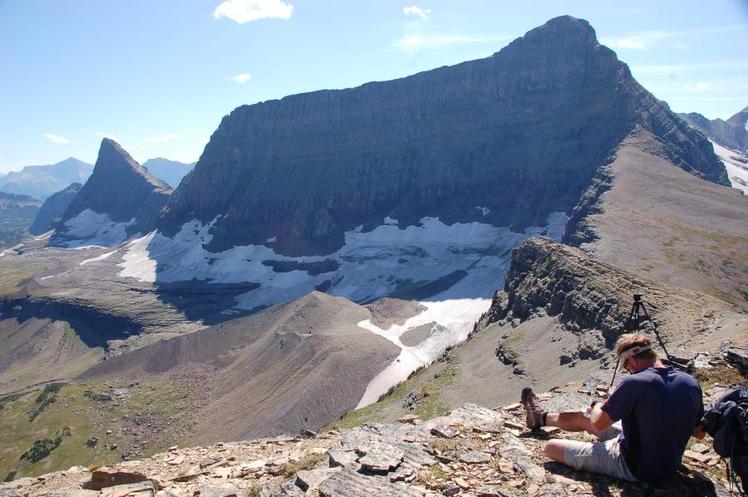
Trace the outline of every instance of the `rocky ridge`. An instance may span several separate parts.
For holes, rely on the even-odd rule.
[[[565,328],[579,335],[593,333],[600,347],[611,349],[619,335],[626,332],[626,322],[631,309],[634,294],[643,294],[649,313],[655,322],[664,341],[672,345],[672,349],[685,346],[689,348],[699,340],[715,349],[720,340],[727,339],[722,326],[733,329],[733,334],[741,335],[748,331],[748,319],[732,310],[729,304],[706,295],[652,281],[604,262],[591,258],[581,250],[563,245],[544,238],[531,238],[514,251],[504,290],[496,293],[489,311],[482,317],[476,328],[483,328],[493,323],[522,322],[541,315],[556,316]]]
[[[369,424],[348,430],[309,433],[307,437],[287,436],[182,449],[176,447],[145,460],[130,461],[91,470],[81,467],[0,484],[1,497],[65,496],[212,497],[274,496],[366,497],[435,496],[508,497],[524,495],[535,497],[555,497],[578,495],[636,496],[651,494],[652,488],[579,472],[545,460],[541,446],[548,437],[569,437],[555,428],[544,428],[538,432],[528,432],[524,426],[522,408],[517,404],[490,409],[473,404],[467,404],[445,416],[423,421],[414,416],[407,416],[392,424]],[[655,496],[731,495],[718,458],[706,444],[693,444],[685,454],[683,467],[674,479],[655,488]],[[574,384],[540,395],[548,409],[580,409],[589,404],[592,393]]]

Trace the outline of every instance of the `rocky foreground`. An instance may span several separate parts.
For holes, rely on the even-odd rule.
[[[686,452],[682,469],[672,481],[655,488],[573,471],[544,458],[541,447],[547,438],[568,436],[552,427],[533,434],[524,427],[522,408],[517,404],[490,409],[473,404],[467,404],[445,416],[423,421],[409,415],[392,424],[369,424],[345,431],[331,431],[306,437],[286,436],[249,441],[216,444],[210,447],[174,448],[145,460],[123,462],[114,466],[88,469],[78,466],[65,471],[0,484],[0,497],[54,496],[96,497],[166,497],[197,496],[203,497],[314,496],[328,497],[421,496],[454,495],[480,497],[595,495],[618,496],[658,495],[671,496],[737,495],[724,478],[723,465],[707,444],[694,443]],[[549,409],[578,409],[588,404],[599,388],[571,385],[540,395]]]

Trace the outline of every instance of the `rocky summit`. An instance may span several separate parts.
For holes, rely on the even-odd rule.
[[[599,44],[591,26],[585,21],[564,15],[520,37],[491,57],[429,71],[393,81],[370,83],[353,89],[314,92],[237,108],[223,119],[194,169],[170,199],[158,226],[171,236],[192,220],[211,225],[209,249],[217,252],[237,245],[264,244],[285,255],[329,254],[342,246],[346,230],[376,226],[389,215],[403,226],[417,224],[424,216],[438,217],[446,223],[480,221],[499,226],[543,225],[550,211],[570,211],[599,168],[605,164],[616,147],[638,124],[663,140],[672,163],[694,175],[724,185],[729,184],[723,167],[703,135],[694,131],[634,80],[627,66],[611,50]]]
[[[189,448],[174,447],[150,458],[89,469],[77,465],[65,471],[0,484],[0,495],[7,497],[64,496],[101,497],[302,497],[412,497],[443,496],[488,497],[638,496],[652,495],[680,497],[710,495],[727,497],[731,495],[720,460],[707,445],[694,444],[686,452],[683,467],[671,481],[658,487],[618,481],[602,476],[581,473],[545,459],[542,453],[543,442],[552,437],[589,437],[581,434],[564,434],[554,427],[531,432],[524,427],[524,413],[518,403],[490,409],[473,404],[467,404],[443,416],[424,421],[413,415],[404,416],[395,424],[374,423],[343,431],[333,430],[305,436],[286,436]],[[541,395],[542,402],[550,409],[580,409],[589,404],[593,394],[572,384]]]
[[[92,174],[67,208],[57,224],[52,243],[58,245],[66,245],[68,241],[81,242],[97,242],[101,244],[119,243],[131,235],[148,231],[154,226],[155,220],[171,192],[168,186],[152,175],[132,158],[119,144],[108,138],[104,138],[101,143],[97,160]]]

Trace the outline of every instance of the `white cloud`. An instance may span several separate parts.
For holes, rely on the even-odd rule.
[[[671,77],[679,73],[698,71],[727,70],[740,69],[748,69],[748,61],[720,61],[714,62],[683,64],[659,65],[661,64],[631,66],[632,72],[638,75],[657,76],[664,76]]]
[[[68,139],[59,135],[54,134],[50,133],[45,133],[43,136],[49,140],[51,142],[57,144],[65,144],[70,143]]]
[[[681,51],[687,48],[685,44],[679,39],[686,38],[690,38],[707,35],[717,35],[730,33],[744,29],[742,26],[721,26],[678,31],[666,31],[660,30],[635,33],[624,37],[614,38],[602,38],[600,43],[615,49],[644,50],[648,50],[656,45],[661,45],[666,43],[670,44],[672,48]]]
[[[224,17],[241,24],[267,18],[289,19],[294,12],[294,6],[281,0],[226,0],[217,6],[213,13],[213,17],[217,19]]]
[[[239,84],[244,84],[248,82],[251,78],[251,75],[248,73],[241,73],[234,76],[228,78],[232,81]]]
[[[451,45],[501,42],[509,40],[509,37],[503,36],[483,36],[461,35],[428,35],[423,33],[414,32],[404,34],[401,38],[394,42],[393,46],[401,50],[406,53],[413,53],[423,49],[436,48]]]
[[[426,9],[416,6],[408,6],[404,7],[402,12],[406,15],[415,15],[420,17],[425,20],[432,12],[430,9]]]
[[[712,87],[711,86],[708,82],[700,81],[695,83],[691,84],[685,86],[685,89],[691,91],[696,91],[698,92],[707,90]]]
[[[182,135],[175,133],[167,133],[165,134],[148,137],[144,139],[144,143],[149,144],[157,144],[175,141],[180,141],[184,139]]]
[[[103,138],[108,138],[120,144],[121,144],[121,140],[116,136],[110,133],[103,132],[99,131],[98,130],[95,134],[100,137]]]

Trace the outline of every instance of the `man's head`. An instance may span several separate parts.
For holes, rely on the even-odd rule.
[[[620,362],[620,368],[625,369],[631,373],[637,372],[653,366],[657,360],[658,356],[653,347],[650,337],[642,333],[633,333],[621,335],[616,343],[615,352]]]

